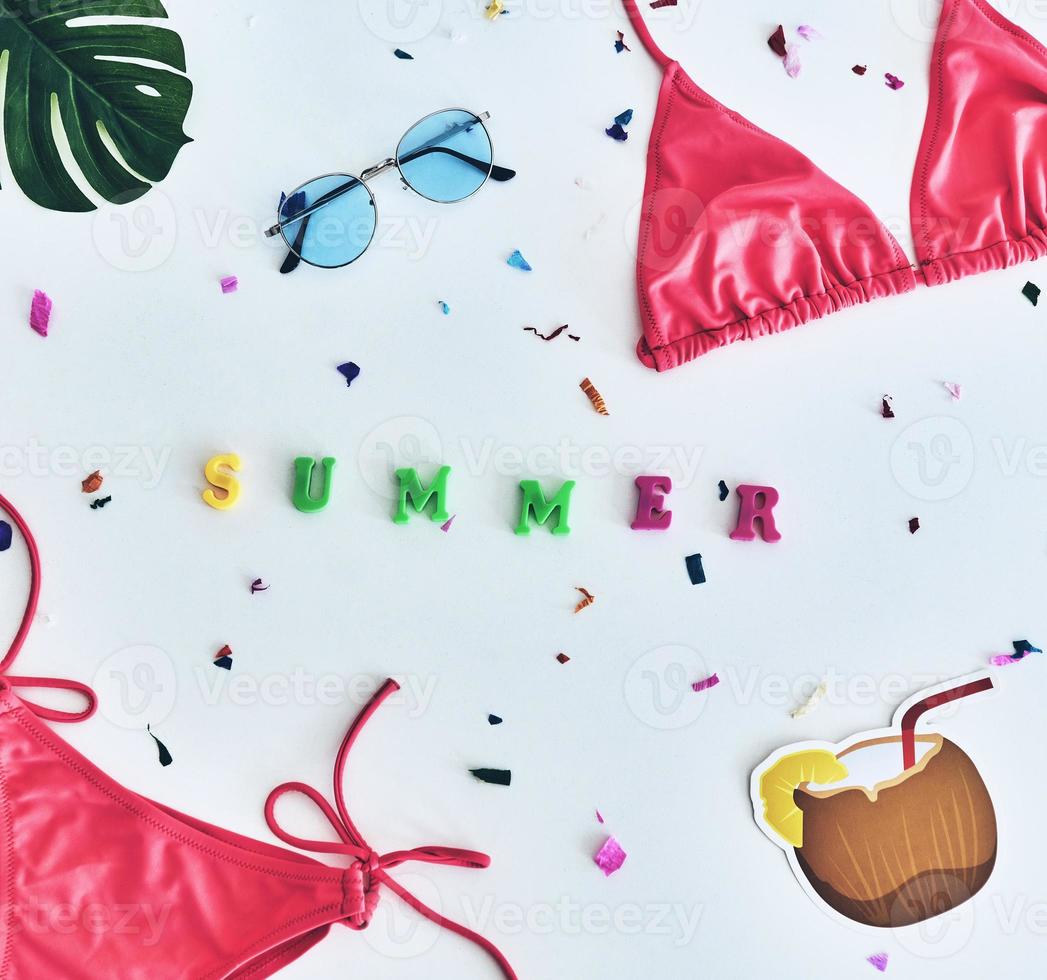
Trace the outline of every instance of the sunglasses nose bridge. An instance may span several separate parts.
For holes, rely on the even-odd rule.
[[[396,158],[387,158],[377,164],[362,171],[360,175],[361,180],[367,180],[380,174],[396,166]]]

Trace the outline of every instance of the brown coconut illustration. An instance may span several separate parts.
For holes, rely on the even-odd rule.
[[[958,906],[978,892],[992,874],[997,848],[996,820],[990,796],[973,762],[957,745],[938,735],[915,736],[915,743],[931,743],[917,764],[871,790],[861,787],[814,790],[805,785],[796,788],[793,801],[803,814],[803,846],[796,849],[798,863],[818,895],[831,907],[850,919],[870,926],[897,927],[919,922]],[[850,756],[878,744],[896,744],[901,764],[903,735],[860,742],[837,756],[846,765]]]
[[[956,744],[937,734],[915,735],[916,722],[926,710],[992,688],[992,681],[985,675],[924,698],[905,710],[898,734],[872,733],[841,750],[800,746],[777,753],[754,776],[754,804],[772,838],[793,851],[797,871],[830,908],[856,922],[875,927],[899,927],[921,922],[961,905],[983,887],[995,866],[998,830],[991,798],[974,763]]]

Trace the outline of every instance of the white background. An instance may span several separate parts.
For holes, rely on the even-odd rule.
[[[0,166],[4,207],[2,489],[26,512],[45,553],[44,611],[17,671],[95,680],[106,704],[96,720],[60,733],[128,787],[236,831],[269,839],[261,803],[276,782],[302,778],[328,792],[334,751],[359,702],[282,696],[277,684],[296,670],[370,685],[393,673],[409,693],[377,715],[358,746],[349,789],[356,820],[378,850],[434,842],[488,850],[489,871],[407,869],[400,879],[498,942],[523,978],[870,977],[866,955],[888,951],[892,978],[1033,976],[1042,960],[1045,904],[1042,659],[997,671],[998,696],[963,709],[942,726],[977,761],[998,808],[999,863],[987,887],[958,913],[894,936],[839,926],[809,902],[751,816],[748,774],[772,749],[801,738],[835,739],[889,722],[896,704],[931,681],[971,672],[1016,638],[1046,639],[1047,399],[1043,383],[1047,313],[1019,295],[1026,278],[1047,280],[1041,263],[861,307],[658,375],[635,360],[634,236],[659,75],[615,2],[527,0],[493,25],[461,0],[288,3],[170,1],[171,24],[184,36],[195,93],[184,148],[169,178],[136,208],[85,215],[49,214],[28,202]],[[713,94],[796,145],[867,201],[901,236],[926,97],[932,4],[684,0],[650,18],[657,38]],[[279,276],[280,250],[260,239],[281,191],[323,171],[361,169],[387,155],[413,119],[448,104],[490,110],[497,160],[520,174],[455,207],[431,205],[384,176],[374,184],[385,222],[371,251],[350,269]],[[388,896],[367,936],[341,929],[285,972],[287,977],[495,977],[483,953],[422,923]],[[449,534],[422,518],[393,525],[388,449],[428,475],[437,461],[452,466]],[[520,476],[577,479],[570,537],[513,536]],[[730,542],[736,506],[716,499],[716,481],[771,483],[781,491],[780,544]],[[338,457],[332,503],[322,515],[301,515],[291,506],[292,459],[303,453]],[[672,474],[673,527],[663,534],[631,532],[636,471]],[[242,501],[224,514],[201,503],[203,463],[224,450],[244,459]],[[826,40],[802,45],[803,74],[791,81],[764,42],[777,23],[816,25]],[[24,551],[0,555],[0,612],[13,633],[24,596]],[[90,512],[79,479],[126,446],[131,463],[103,465],[111,506]],[[214,691],[213,653],[228,642],[236,655],[230,683],[262,684],[269,696]],[[606,880],[591,858],[608,830],[630,854],[622,871]],[[43,341],[26,325],[33,288],[55,298],[51,337]],[[820,675],[833,677],[829,697],[805,719],[788,715]],[[1030,1],[1008,0],[1006,12],[1045,41],[1047,21]],[[510,789],[477,784],[466,772],[477,765],[512,768]],[[583,339],[545,344],[521,329],[566,323]],[[307,807],[287,806],[284,819],[306,836],[324,831]],[[602,131],[623,108],[636,109],[625,145]],[[577,387],[589,375],[612,412],[599,418]],[[709,582],[692,588],[682,559],[701,551]],[[143,726],[149,720],[176,758],[163,770]],[[153,676],[134,670],[137,644],[160,648]],[[351,358],[364,370],[348,391],[333,368]],[[685,687],[714,669],[724,682],[704,696]],[[576,584],[597,594],[596,606],[572,616]],[[565,440],[574,454],[562,466],[541,453]],[[515,247],[535,266],[530,275],[504,265]],[[897,420],[879,417],[882,393],[894,394]],[[217,280],[238,274],[241,291],[223,297]],[[273,588],[252,598],[247,583],[259,575]],[[907,81],[899,93],[882,85],[885,70]],[[963,383],[963,401],[953,403],[941,382]],[[618,28],[633,51],[614,54]]]

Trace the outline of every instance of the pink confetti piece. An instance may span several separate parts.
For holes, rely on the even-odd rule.
[[[445,533],[449,531],[457,515],[452,515],[445,523],[441,525],[441,531],[445,532]]]
[[[820,40],[824,37],[817,29],[809,25],[800,25],[797,29],[797,34],[804,39],[808,41]]]
[[[796,46],[790,45],[787,50],[784,60],[784,65],[786,73],[792,78],[796,78],[800,73],[802,66]]]
[[[962,396],[962,385],[950,382],[943,382],[945,388],[954,400],[960,400]]]
[[[880,972],[885,972],[888,964],[888,953],[879,953],[867,957],[867,961]]]
[[[697,693],[704,691],[716,686],[720,681],[717,674],[715,673],[702,680],[692,684],[692,690]]]
[[[238,277],[234,276],[229,276],[221,279],[220,283],[223,294],[228,294],[236,292],[239,286]]]
[[[905,82],[896,76],[890,73],[885,73],[886,85],[889,88],[893,90],[898,90],[905,86]]]
[[[605,821],[602,815],[598,809],[596,809],[595,814],[597,819],[600,824],[604,824]]]
[[[53,306],[53,302],[45,292],[37,289],[34,294],[31,306],[30,319],[30,327],[42,337],[48,337],[49,324]]]
[[[999,654],[991,656],[990,663],[994,666],[1004,666],[1018,663],[1026,658],[1023,656],[1016,656],[1012,654]]]
[[[594,857],[594,861],[607,877],[619,870],[626,860],[627,855],[614,837],[610,835]]]

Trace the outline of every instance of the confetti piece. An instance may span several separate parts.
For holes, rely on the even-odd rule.
[[[489,20],[493,21],[504,11],[504,5],[501,0],[493,0],[485,7],[485,14]]]
[[[718,674],[715,673],[700,681],[692,683],[691,687],[696,694],[710,689],[721,683]]]
[[[775,54],[781,58],[785,58],[787,53],[786,39],[785,34],[784,27],[780,24],[774,32],[768,39],[768,45]]]
[[[234,276],[228,276],[220,279],[220,286],[223,294],[228,294],[236,292],[239,287],[238,277]]]
[[[823,680],[812,692],[804,702],[790,713],[791,717],[795,719],[809,714],[825,695],[827,691],[827,684]]]
[[[402,60],[414,60],[413,56],[407,52],[397,47],[393,52],[396,58]]]
[[[650,4],[650,9],[658,9],[666,7],[674,7],[678,5],[678,0],[654,0]]]
[[[880,972],[885,972],[888,964],[888,953],[879,953],[867,957],[867,961]]]
[[[446,302],[441,300],[437,302],[444,316],[450,315],[451,307]]]
[[[631,123],[634,112],[633,108],[625,110],[614,118],[614,123],[622,127],[627,126]]]
[[[890,73],[885,73],[886,85],[889,88],[893,90],[898,90],[905,86],[905,82],[896,76]]]
[[[700,553],[688,555],[685,559],[686,567],[689,578],[692,585],[702,584],[706,582],[706,578],[702,562],[702,557]]]
[[[804,39],[808,41],[820,40],[823,39],[823,35],[815,28],[809,25],[801,25],[797,27],[797,34]]]
[[[614,140],[620,142],[628,141],[628,133],[624,130],[620,124],[616,122],[610,127],[605,130],[605,134]]]
[[[507,260],[507,264],[511,267],[527,272],[533,271],[531,266],[524,258],[518,249],[511,254]]]
[[[601,824],[606,823],[602,815],[598,809],[596,808],[595,813],[597,821]]]
[[[908,522],[908,526],[910,534],[915,534],[920,528],[920,521],[918,517],[912,517]]]
[[[860,76],[864,76],[868,70],[867,66],[861,65],[855,65],[852,69],[853,73]]]
[[[104,481],[100,471],[96,470],[82,481],[81,485],[83,493],[95,493],[100,489]]]
[[[612,835],[605,842],[594,857],[594,862],[603,871],[604,875],[608,877],[620,869],[626,859],[627,855]]]
[[[630,52],[631,50],[624,42],[624,35],[622,31],[617,31],[617,38],[614,44],[616,53],[622,53],[623,51]]]
[[[719,500],[722,502],[728,498],[729,494],[729,489],[724,480],[719,480],[718,486]]]
[[[883,418],[888,419],[894,419],[895,417],[891,404],[893,400],[892,396],[888,395],[884,395],[882,399],[881,413]]]
[[[1022,294],[1029,300],[1034,307],[1037,306],[1041,291],[1040,287],[1028,280],[1022,290]]]
[[[215,656],[214,661],[214,666],[227,670],[231,670],[232,664],[232,651],[229,645],[224,645]]]
[[[271,587],[262,583],[264,581],[260,578],[256,578],[250,585],[250,591],[252,595],[262,591],[266,591]]]
[[[509,786],[511,782],[511,770],[483,768],[469,770],[472,775],[477,779],[483,782],[491,784]]]
[[[165,745],[152,733],[149,725],[147,725],[147,731],[157,745],[159,761],[162,767],[166,767],[172,764],[173,758]]]
[[[445,533],[449,531],[457,515],[452,515],[446,522],[441,525],[441,531],[445,532]]]
[[[571,658],[563,652],[557,654],[556,660],[561,664],[565,664],[569,662]]]
[[[574,609],[575,614],[591,605],[595,602],[595,597],[584,588],[580,587],[574,587],[581,593],[583,597],[577,604]]]
[[[360,375],[361,371],[360,367],[352,361],[341,364],[337,367],[337,371],[345,377],[346,381],[346,386],[350,387],[353,381]]]
[[[802,68],[798,50],[795,46],[789,46],[784,59],[784,67],[788,76],[795,79],[799,74]]]
[[[547,335],[540,333],[535,327],[527,326],[523,328],[524,332],[531,332],[544,341],[548,342],[553,340],[569,329],[569,324],[563,324]],[[576,342],[581,339],[580,336],[567,334],[568,338]]]
[[[959,383],[943,382],[943,385],[954,400],[960,400],[962,396],[962,387]]]
[[[13,538],[13,533],[11,525],[5,521],[0,521],[0,553],[8,550],[11,546]]]
[[[490,725],[494,726],[499,725],[503,723],[503,719],[498,716],[493,714],[489,714],[487,719]]]
[[[990,658],[990,663],[996,666],[1003,666],[1018,662],[1031,653],[1042,653],[1041,649],[1034,646],[1027,640],[1017,640],[1011,642],[1014,649],[1014,654],[1001,654],[995,655]]]
[[[107,497],[95,499],[90,505],[92,510],[97,510],[106,507],[112,500],[112,496],[105,496]]]
[[[30,318],[30,327],[42,337],[48,337],[49,325],[53,307],[53,302],[45,292],[37,289],[34,293],[31,305]]]
[[[604,399],[588,378],[584,378],[580,384],[580,387],[587,396],[597,413],[603,416],[609,416]]]

